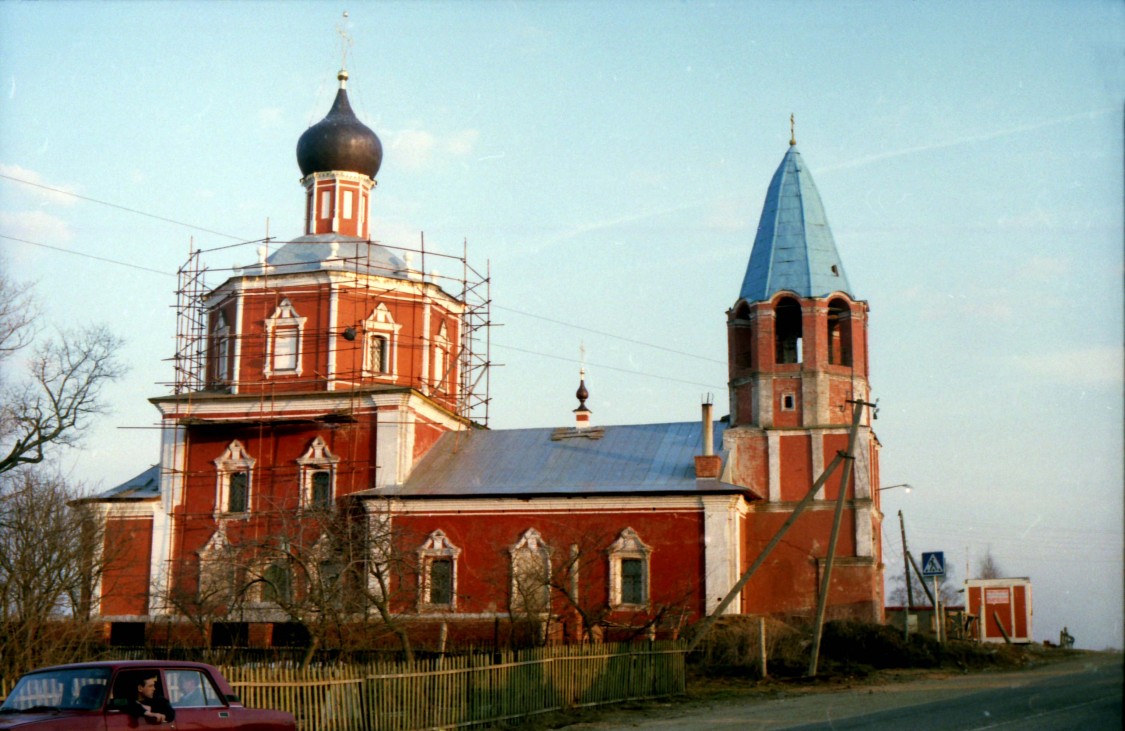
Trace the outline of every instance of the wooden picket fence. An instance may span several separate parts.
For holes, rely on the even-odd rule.
[[[550,647],[511,653],[447,657],[418,661],[408,666],[395,663],[377,663],[300,669],[272,667],[222,667],[222,672],[247,706],[287,710],[295,716],[302,731],[411,731],[426,729],[461,729],[572,708],[677,695],[685,692],[685,651],[679,642],[642,645],[590,645]]]

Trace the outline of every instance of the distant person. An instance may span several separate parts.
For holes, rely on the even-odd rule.
[[[199,676],[195,672],[181,673],[180,680],[181,694],[176,704],[178,706],[200,706],[205,705],[205,700],[199,680]]]
[[[175,717],[175,712],[166,698],[156,696],[156,684],[159,676],[154,675],[142,676],[141,681],[136,687],[135,697],[130,703],[126,710],[129,715],[136,718],[143,718],[150,723],[159,724],[173,721]]]

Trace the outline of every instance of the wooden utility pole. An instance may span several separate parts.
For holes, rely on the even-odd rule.
[[[910,559],[907,544],[902,511],[898,510],[898,515],[900,526],[904,565],[904,578],[906,582],[906,587],[908,602],[906,610],[908,615],[914,603],[912,584],[910,573]]]
[[[847,450],[844,456],[845,463],[840,482],[824,573],[820,590],[808,676],[813,677],[817,674],[818,658],[822,634],[823,623],[829,591],[837,541],[842,518],[843,508],[846,501],[848,483],[851,476],[854,460],[855,444],[864,406],[874,406],[861,400],[848,401],[853,405],[853,419],[849,435]]]
[[[816,481],[789,517],[770,541],[755,561],[744,573],[739,580],[730,590],[714,611],[697,626],[695,635],[687,649],[689,653],[694,650],[718,618],[739,594],[772,551],[780,542],[797,518],[812,501],[817,493],[844,458],[843,452],[837,454],[822,474]]]

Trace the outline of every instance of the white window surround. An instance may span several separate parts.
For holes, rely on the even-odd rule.
[[[523,615],[547,615],[550,609],[551,549],[543,541],[537,529],[529,528],[514,545],[509,547],[511,570],[511,609],[513,613]]]
[[[198,577],[196,600],[209,605],[228,602],[233,599],[236,591],[235,581],[236,577],[233,548],[221,523],[219,528],[202,548],[197,551],[198,561]]]
[[[440,326],[439,330],[433,341],[433,382],[434,386],[449,393],[453,393],[452,383],[453,379],[453,372],[452,363],[448,363],[448,356],[450,349],[450,342],[448,338],[448,331],[444,321]],[[449,373],[444,372],[449,368]]]
[[[615,609],[638,610],[648,609],[650,582],[650,557],[653,550],[641,540],[638,535],[631,527],[626,527],[617,539],[607,550],[609,560],[610,600],[611,607]],[[622,562],[627,559],[637,559],[641,561],[641,589],[642,603],[624,603],[622,593]]]
[[[401,326],[395,322],[386,304],[380,303],[363,323],[364,331],[363,376],[368,377],[380,377],[393,378],[397,376],[397,346],[398,336]],[[383,357],[384,363],[372,363],[370,338],[380,337],[385,340]]]
[[[456,611],[458,560],[461,550],[450,542],[444,532],[439,529],[432,532],[417,551],[419,570],[419,582],[418,611]],[[435,604],[430,602],[431,582],[431,565],[436,560],[447,560],[451,563],[450,590],[450,600],[448,604]]]
[[[303,326],[307,318],[298,316],[289,299],[284,298],[270,317],[265,320],[266,334],[266,353],[264,375],[270,377],[276,374],[293,375],[302,375],[302,356]],[[293,338],[291,345],[292,350],[278,348],[283,338]],[[283,358],[288,359],[292,356],[292,364],[280,361]]]
[[[352,219],[354,193],[350,190],[344,190],[342,195],[343,205],[343,217],[346,221]]]
[[[212,371],[217,382],[224,383],[230,380],[230,329],[224,315],[220,310],[212,331],[213,355],[214,365]]]
[[[300,468],[300,505],[302,509],[310,509],[318,507],[314,504],[313,485],[314,475],[318,472],[328,472],[329,476],[330,502],[336,498],[336,467],[340,460],[338,456],[332,454],[323,438],[318,435],[303,455],[296,460]]]
[[[216,489],[215,516],[247,515],[251,510],[253,494],[253,468],[256,460],[248,455],[243,446],[238,440],[233,440],[220,457],[213,460],[217,470]],[[228,502],[230,498],[230,485],[231,475],[244,472],[247,476],[246,485],[246,511],[241,513],[229,513],[228,508]]]

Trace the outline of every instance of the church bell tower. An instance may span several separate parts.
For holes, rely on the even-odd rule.
[[[744,563],[752,560],[837,454],[846,450],[854,401],[869,402],[867,331],[868,303],[856,298],[846,275],[816,187],[793,138],[770,183],[747,269],[736,301],[727,313],[730,426],[724,434],[724,446],[730,453],[727,473],[731,482],[751,489],[763,499],[749,503],[742,546]],[[830,612],[875,621],[882,618],[881,515],[878,510],[878,443],[871,428],[872,411],[865,407],[856,442],[854,463],[845,491],[848,530],[838,543],[838,567],[829,599]],[[787,540],[744,591],[741,612],[812,611],[829,537],[832,506],[841,489],[836,477],[821,487],[808,513],[800,516]]]

